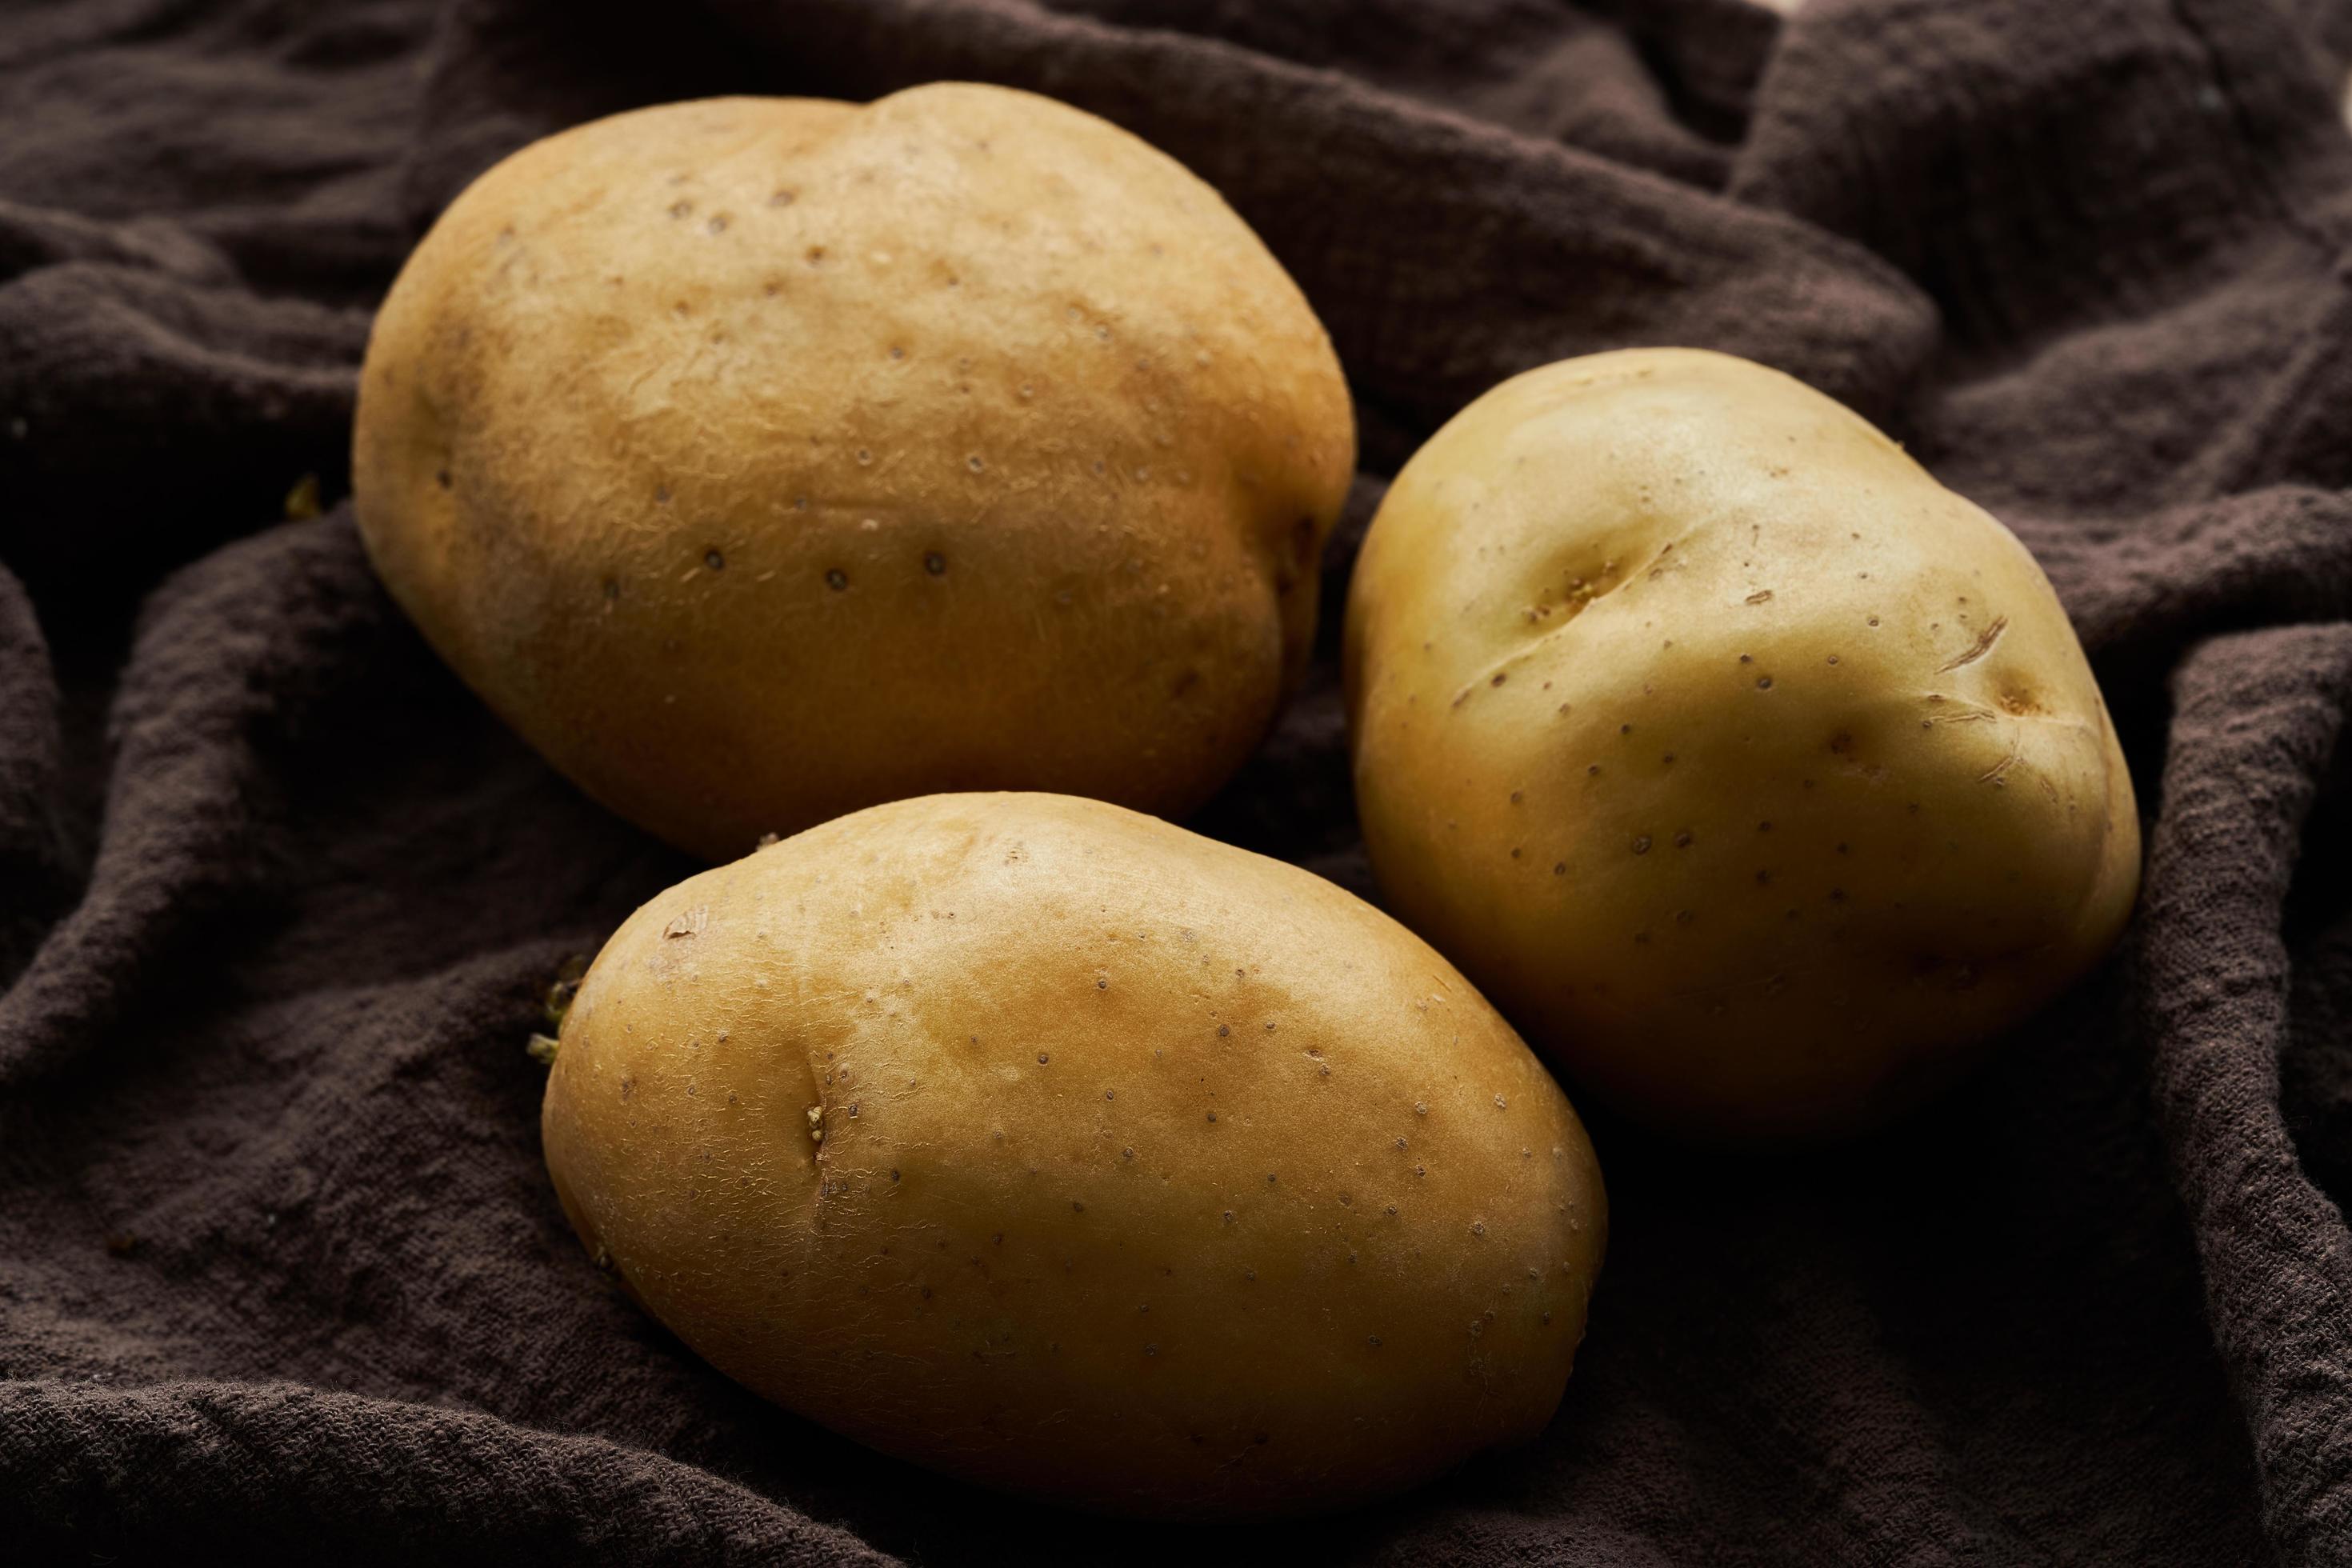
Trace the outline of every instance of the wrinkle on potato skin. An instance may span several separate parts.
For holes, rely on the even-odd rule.
[[[1443,429],[1400,474],[1370,532],[1352,587],[1346,646],[1355,775],[1369,850],[1391,902],[1576,1078],[1650,1123],[1700,1136],[1765,1141],[1832,1134],[1880,1121],[1931,1089],[2104,953],[2126,918],[2138,881],[2137,823],[2129,779],[2095,684],[2055,595],[2022,545],[1848,409],[1766,368],[1694,350],[1634,350],[1561,363],[1505,383]],[[1542,614],[1581,584],[1591,592],[1565,622]]]

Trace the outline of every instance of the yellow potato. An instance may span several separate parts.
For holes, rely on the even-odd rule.
[[[866,105],[740,98],[663,106],[593,122],[527,147],[482,176],[452,205],[404,268],[376,321],[360,385],[353,475],[360,528],[382,578],[440,653],[513,726],[595,798],[672,841],[713,859],[875,801],[951,788],[1024,786],[1097,795],[1168,815],[1199,805],[1255,746],[1311,644],[1319,554],[1353,468],[1352,416],[1330,343],[1292,280],[1210,187],[1140,141],[1077,110],[1012,89],[953,84],[919,88]]]
[[[1097,1510],[1174,1518],[1311,1512],[1412,1484],[1485,1447],[1533,1436],[1560,1400],[1604,1246],[1605,1198],[1591,1146],[1567,1100],[1504,1021],[1426,944],[1355,897],[1308,873],[1104,803],[1040,794],[908,799],[839,819],[673,888],[635,912],[596,958],[564,1023],[541,1119],[548,1165],[572,1225],[641,1303],[711,1363],[761,1394],[876,1447],[984,1483]]]
[[[1393,910],[1450,957],[1574,1079],[1648,1122],[1694,1135],[1766,1140],[1839,1132],[1883,1119],[1952,1077],[1982,1043],[2044,1002],[2100,957],[2123,926],[2137,889],[2138,836],[2131,784],[2096,685],[2058,600],[2027,551],[1991,516],[1945,489],[1864,419],[1785,375],[1732,357],[1685,350],[1633,350],[1559,363],[1506,382],[1448,423],[1400,473],[1370,530],[1352,585],[1346,637],[1355,778],[1370,858]]]

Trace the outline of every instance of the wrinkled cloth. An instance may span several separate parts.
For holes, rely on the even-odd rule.
[[[17,1],[0,16],[0,1551],[79,1563],[235,1546],[260,1562],[922,1563],[1027,1560],[1668,1564],[2346,1563],[2352,1557],[2352,144],[2340,114],[2352,6],[2299,0],[1816,0],[1789,19],[1742,0],[673,0]],[[1358,401],[1364,472],[1329,558],[1318,664],[1260,756],[1194,826],[1374,892],[1352,823],[1335,661],[1339,589],[1383,479],[1448,416],[1503,376],[1566,355],[1636,344],[1696,344],[1759,358],[1852,403],[2032,546],[2082,632],[2125,740],[2147,820],[2146,894],[2122,951],[1948,1098],[1882,1135],[1794,1157],[1703,1154],[1592,1118],[1613,1201],[1612,1247],[1569,1396],[1541,1439],[1353,1515],[1245,1530],[1139,1528],[984,1494],[869,1452],[735,1388],[625,1300],[569,1234],[541,1169],[529,1036],[548,981],[688,864],[580,797],[440,667],[370,575],[347,506],[349,418],[371,310],[431,216],[488,163],[538,134],[627,106],[725,91],[864,98],[947,77],[1049,92],[1135,130],[1211,180],[1265,238],[1328,324]]]

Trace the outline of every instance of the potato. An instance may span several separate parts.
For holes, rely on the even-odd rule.
[[[1480,1449],[1536,1435],[1560,1399],[1603,1248],[1605,1201],[1592,1151],[1565,1097],[1507,1026],[1438,954],[1381,913],[1314,875],[1103,803],[1045,795],[950,795],[898,802],[839,819],[673,888],[635,912],[596,958],[565,1021],[542,1111],[547,1163],[579,1236],[646,1308],[720,1369],[762,1394],[879,1449],[984,1483],[1100,1510],[1179,1518],[1328,1510],[1418,1481]]]
[[[934,84],[860,107],[822,100],[735,99],[659,106],[584,125],[525,148],[482,176],[444,215],[404,268],[376,322],[361,383],[353,460],[359,527],[384,584],[456,670],[561,770],[617,813],[709,859],[876,801],[959,787],[1051,788],[1179,815],[1208,797],[1260,740],[1312,641],[1318,558],[1353,469],[1352,415],[1330,343],[1292,280],[1210,187],[1131,135],[1051,100],[992,87]]]
[[[1402,470],[1373,522],[1352,585],[1346,639],[1354,769],[1369,854],[1392,909],[1454,961],[1572,1079],[1645,1122],[1695,1137],[1764,1142],[1826,1136],[1870,1125],[1918,1100],[2099,958],[2123,926],[2137,889],[2138,837],[2132,786],[2101,696],[2059,602],[2028,552],[1991,516],[1947,490],[1865,420],[1785,375],[1724,354],[1670,349],[1603,353],[1533,370],[1489,392],[1441,430]]]

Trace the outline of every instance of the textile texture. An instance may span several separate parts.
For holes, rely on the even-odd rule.
[[[0,1540],[43,1561],[141,1561],[233,1545],[258,1561],[708,1563],[1189,1561],[1795,1564],[2352,1563],[2352,767],[2351,148],[2340,108],[2352,8],[2308,0],[1819,0],[1788,18],[1743,0],[16,0],[0,11]],[[1883,1135],[1795,1157],[1698,1154],[1593,1119],[1613,1202],[1612,1247],[1569,1396],[1543,1438],[1360,1513],[1271,1528],[1139,1529],[987,1495],[875,1455],[737,1389],[628,1304],[570,1236],[541,1165],[529,1036],[549,979],[688,865],[583,799],[482,710],[385,599],[360,552],[345,493],[353,386],[373,307],[432,216],[495,158],[557,127],[644,102],[739,91],[864,99],[937,78],[994,80],[1055,95],[1135,130],[1217,185],[1297,279],[1331,331],[1358,401],[1364,471],[1328,563],[1321,658],[1276,735],[1195,826],[1374,892],[1352,824],[1335,662],[1340,588],[1383,479],[1449,415],[1504,376],[1563,356],[1635,344],[1698,344],[1772,363],[1856,406],[2032,546],[2101,674],[2147,814],[2147,888],[2124,949],[1952,1095]]]

